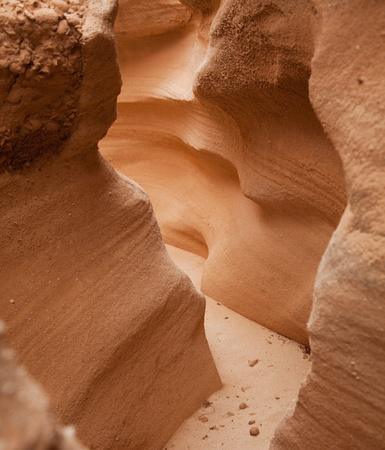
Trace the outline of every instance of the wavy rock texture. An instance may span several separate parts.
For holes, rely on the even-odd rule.
[[[0,433],[1,439],[0,444],[3,449],[16,449],[63,450],[86,450],[75,440],[73,427],[60,427],[56,422],[50,409],[48,400],[42,389],[28,374],[26,370],[17,363],[13,352],[5,342],[4,333],[5,325],[0,321]]]
[[[385,7],[381,2],[367,1],[332,2],[317,0],[315,4],[322,18],[320,32],[317,36],[310,88],[312,103],[326,130],[342,159],[346,178],[349,201],[340,224],[329,245],[319,270],[315,288],[314,304],[309,325],[312,350],[312,369],[302,390],[293,416],[283,424],[272,445],[272,449],[384,449],[385,387],[383,375],[385,371],[384,297],[385,293],[385,229],[384,210],[385,202],[385,141],[384,110],[385,80],[383,66]]]
[[[16,2],[2,0],[0,13],[1,30],[0,109],[1,130],[0,219],[0,315],[7,323],[11,343],[32,375],[42,384],[52,400],[55,411],[63,422],[75,425],[83,442],[95,449],[156,449],[161,447],[184,419],[192,413],[220,384],[205,337],[203,327],[204,299],[193,287],[189,279],[176,268],[167,255],[148,198],[136,184],[117,174],[97,153],[97,142],[106,132],[115,116],[116,96],[121,88],[111,30],[116,2],[91,0],[86,2],[56,0]]]
[[[156,21],[163,21],[163,35],[147,32],[145,36],[132,31],[139,22],[138,15],[128,15],[129,6],[122,3],[117,38],[124,87],[118,103],[118,120],[103,143],[103,153],[120,170],[140,183],[150,195],[166,242],[206,257],[202,283],[202,291],[238,312],[280,333],[304,343],[307,339],[306,325],[311,305],[311,295],[317,266],[345,205],[344,181],[339,156],[324,133],[309,101],[308,84],[313,47],[312,30],[316,23],[315,12],[306,1],[232,1],[222,3],[186,1],[192,12],[191,21],[180,20],[177,30],[167,8],[157,10]]]

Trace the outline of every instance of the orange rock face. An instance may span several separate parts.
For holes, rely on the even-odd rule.
[[[118,108],[118,120],[104,145],[104,153],[120,170],[136,179],[150,193],[165,241],[206,257],[202,290],[233,309],[281,333],[305,343],[307,338],[306,324],[314,297],[309,329],[313,364],[294,411],[277,433],[271,448],[383,448],[384,384],[381,380],[383,370],[383,318],[381,300],[385,293],[384,280],[383,224],[384,136],[382,97],[385,92],[382,57],[385,9],[381,2],[271,1],[231,1],[215,2],[183,1],[194,10],[191,21],[162,35],[131,38],[121,23],[118,40],[124,85]]]
[[[120,170],[139,182],[150,195],[165,241],[206,257],[202,286],[204,292],[244,315],[272,329],[301,342],[307,342],[306,323],[309,315],[314,278],[322,254],[344,208],[345,200],[343,175],[339,156],[327,138],[309,100],[308,83],[313,48],[312,29],[316,20],[315,13],[306,1],[294,2],[228,1],[219,6],[187,1],[192,8],[192,18],[188,24],[180,22],[178,30],[172,29],[162,35],[132,37],[130,18],[123,2],[117,37],[123,80],[123,87],[118,106],[118,120],[103,143],[104,154]],[[164,21],[169,24],[165,8]]]
[[[203,327],[204,299],[193,287],[189,279],[176,268],[167,255],[148,197],[136,184],[117,174],[97,153],[97,144],[115,118],[116,96],[120,88],[112,31],[116,2],[92,0],[88,2],[48,0],[21,4],[11,1],[1,1],[0,20],[9,27],[1,31],[4,36],[1,58],[4,63],[0,72],[1,120],[4,125],[0,150],[1,160],[0,189],[0,315],[8,325],[10,342],[31,374],[40,382],[51,398],[55,411],[62,422],[75,426],[82,442],[95,449],[129,449],[160,448],[177,428],[220,383],[206,340]]]
[[[221,385],[205,336],[203,324],[205,302],[187,277],[171,262],[162,240],[205,258],[201,288],[207,295],[249,318],[300,343],[310,343],[312,367],[300,391],[296,404],[276,431],[270,449],[384,449],[385,385],[384,305],[385,283],[385,174],[384,77],[385,5],[379,0],[121,0],[116,29],[120,74],[112,29],[117,7],[115,0],[0,0],[0,316],[7,324],[9,342],[28,371],[23,370],[0,335],[0,449],[83,449],[73,435],[73,424],[83,444],[95,450],[161,450],[183,421]],[[266,430],[256,417],[249,422],[244,436],[257,444]],[[236,399],[236,409],[248,413],[253,399]],[[244,363],[258,375],[260,354]],[[217,431],[205,413],[197,425]],[[98,144],[115,120],[117,97],[117,119],[98,153]]]
[[[384,339],[385,247],[384,205],[385,169],[385,146],[384,109],[385,81],[382,56],[384,41],[385,7],[377,2],[344,2],[340,4],[317,0],[315,4],[322,18],[322,25],[317,35],[310,85],[310,95],[316,112],[343,162],[349,201],[343,216],[322,260],[315,285],[314,304],[309,324],[312,353],[312,369],[300,393],[295,411],[278,432],[271,448],[284,450],[294,448],[383,449],[385,440],[383,422],[385,414],[385,386],[382,375],[385,369]]]

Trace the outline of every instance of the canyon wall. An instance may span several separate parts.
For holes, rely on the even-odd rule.
[[[114,1],[47,0],[18,2],[3,0],[1,4],[0,103],[1,136],[0,145],[0,315],[7,324],[9,341],[23,364],[49,395],[55,412],[64,424],[74,424],[83,443],[95,449],[160,449],[183,421],[221,384],[206,341],[203,327],[204,299],[193,287],[189,279],[176,268],[167,255],[148,197],[137,185],[114,171],[98,154],[97,145],[115,118],[116,98],[121,86],[111,27],[117,8]],[[45,413],[36,397],[36,426],[44,429]],[[20,441],[13,448],[25,448]]]
[[[318,448],[359,449],[384,448],[383,423],[385,387],[382,381],[384,320],[382,300],[384,296],[384,156],[383,59],[385,8],[381,1],[244,1],[202,2],[190,0],[182,3],[191,8],[191,20],[169,21],[166,11],[156,17],[165,23],[153,33],[133,34],[129,14],[123,15],[117,35],[124,85],[118,104],[119,118],[103,145],[103,151],[118,169],[132,176],[150,193],[165,241],[206,257],[202,290],[242,314],[302,343],[307,341],[306,325],[313,297],[314,305],[308,328],[312,353],[312,369],[301,391],[295,409],[278,431],[271,448],[287,449]],[[131,6],[122,1],[123,9]]]
[[[157,27],[144,27],[142,35],[137,32],[140,13],[138,6],[122,1],[118,18],[117,41],[124,87],[118,101],[118,119],[102,144],[103,153],[118,169],[139,182],[150,196],[166,242],[206,257],[202,283],[203,292],[249,318],[284,335],[303,343],[307,342],[306,324],[310,311],[312,290],[317,266],[345,205],[344,182],[340,158],[325,134],[309,100],[308,85],[313,47],[312,30],[317,21],[316,12],[307,1],[250,1],[186,2],[192,18],[186,23],[187,12],[171,19],[166,4],[179,2],[155,2],[153,21],[157,20]],[[151,23],[148,10],[143,22]]]
[[[272,449],[384,449],[385,385],[384,381],[385,363],[385,208],[385,138],[384,115],[385,82],[383,53],[385,42],[385,8],[383,2],[369,1],[348,1],[334,2],[318,0],[314,2],[321,17],[321,27],[317,35],[310,87],[310,95],[317,114],[343,162],[349,201],[346,210],[322,260],[315,285],[314,304],[309,324],[310,339],[312,351],[312,369],[300,393],[294,414],[281,426],[272,445]]]
[[[9,340],[31,377],[18,364],[0,336],[0,435],[7,448],[82,448],[72,436],[72,428],[63,428],[53,419],[76,427],[82,443],[96,449],[160,449],[179,425],[220,385],[203,329],[204,299],[169,259],[162,240],[206,257],[202,284],[204,292],[249,318],[302,343],[311,342],[312,367],[292,411],[276,432],[271,449],[385,449],[384,323],[385,262],[384,195],[385,147],[383,62],[385,7],[377,0],[189,0],[121,1],[116,30],[123,85],[118,104],[118,119],[103,142],[102,153],[123,174],[118,174],[96,150],[113,121],[120,84],[112,31],[116,7],[115,1],[41,0],[1,0],[0,9],[0,316],[7,323]],[[160,227],[146,193],[126,175],[138,182],[150,195]],[[50,395],[52,411],[42,389]]]

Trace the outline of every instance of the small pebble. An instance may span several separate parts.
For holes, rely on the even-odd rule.
[[[260,361],[257,359],[253,360],[248,360],[248,365],[251,367],[253,367]]]
[[[49,8],[40,8],[34,11],[34,17],[37,23],[55,23],[57,22],[59,17],[58,15],[53,9]]]
[[[58,25],[57,30],[56,30],[58,34],[63,35],[69,30],[69,26],[67,21],[64,19],[60,21]]]
[[[258,427],[256,426],[250,428],[249,433],[252,436],[258,436],[260,433],[260,431]]]
[[[255,424],[255,420],[250,420],[248,423],[248,425],[252,425]]]
[[[80,18],[75,14],[65,14],[66,19],[69,24],[74,26],[79,25],[80,25]]]
[[[239,408],[240,410],[244,410],[244,409],[248,408],[248,405],[245,403],[243,402],[239,404]]]

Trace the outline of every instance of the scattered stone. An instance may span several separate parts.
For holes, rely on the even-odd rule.
[[[239,404],[239,408],[240,410],[244,410],[244,409],[248,408],[248,405],[245,403],[243,402]]]
[[[69,29],[69,25],[67,21],[64,19],[62,19],[59,23],[56,31],[57,31],[58,34],[63,35],[67,33]]]
[[[258,427],[256,426],[254,426],[250,428],[249,433],[252,436],[258,436],[260,433],[260,431]]]
[[[202,405],[203,408],[207,408],[211,406],[212,406],[213,403],[207,400],[204,400],[202,404]]]
[[[75,14],[65,14],[65,16],[67,20],[68,23],[73,26],[80,25],[80,18]]]
[[[14,305],[15,301],[14,299],[10,299],[9,301],[12,305],[13,303]]]
[[[19,75],[25,72],[25,68],[24,65],[19,62],[13,62],[9,65],[9,69],[13,75]]]
[[[250,367],[254,367],[259,361],[259,359],[255,359],[253,360],[248,360],[248,364]]]
[[[248,425],[252,425],[255,424],[255,420],[250,420],[248,423]]]
[[[59,17],[57,13],[53,10],[53,9],[45,7],[47,8],[40,8],[35,10],[34,15],[36,22],[41,24],[44,23],[55,23],[58,21]]]
[[[198,418],[199,421],[203,423],[209,422],[207,421],[209,420],[208,417],[206,415],[200,415]]]
[[[241,387],[241,391],[244,392],[245,392],[252,387],[248,386],[245,386],[247,387]]]
[[[26,9],[25,9],[24,13],[26,17],[32,21],[36,20],[35,19],[35,18],[34,14]]]

